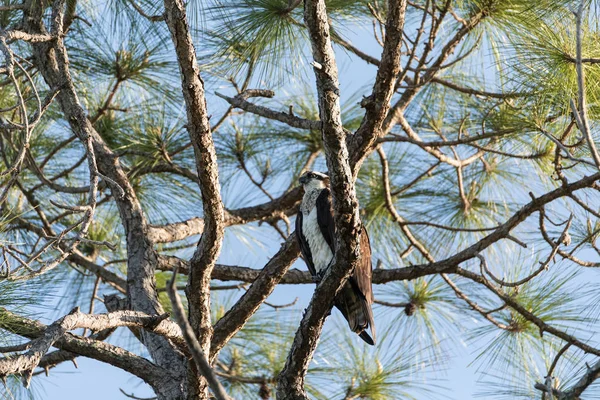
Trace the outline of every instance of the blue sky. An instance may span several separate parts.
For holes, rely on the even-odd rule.
[[[77,362],[79,369],[71,363],[65,363],[51,370],[49,377],[40,376],[35,379],[34,388],[42,394],[40,398],[51,400],[80,400],[84,394],[87,400],[116,399],[125,398],[119,389],[140,397],[151,397],[153,393],[150,388],[138,379],[127,373],[104,363],[80,357]],[[454,358],[445,370],[432,375],[433,382],[447,388],[439,399],[470,399],[475,392],[474,375],[465,369],[471,360],[468,348],[456,349],[459,356]],[[344,51],[337,49],[337,58],[340,74],[340,82],[343,101],[349,98],[357,91],[369,85],[371,77],[375,73],[375,68],[350,56]],[[260,239],[267,247],[258,251],[227,251],[231,248],[238,248],[246,246],[239,242],[235,235],[229,235],[220,259],[220,263],[249,266],[260,268],[268,261],[268,256],[275,253],[279,248],[280,238],[276,236]],[[314,285],[286,285],[276,288],[269,301],[276,304],[285,304],[299,298],[296,308],[300,311],[309,303]],[[369,53],[377,56],[380,52],[380,48],[373,39],[369,29],[344,32],[352,42]],[[222,109],[225,105],[224,101],[212,95],[213,91],[222,89],[207,87],[209,113],[213,113],[215,108]],[[296,93],[304,89],[298,85],[285,87],[277,93],[282,95],[285,91]],[[380,330],[385,327],[387,321],[376,314],[376,323]],[[305,269],[304,263],[300,260],[293,267]],[[325,330],[334,324],[329,317]],[[235,191],[229,190],[226,195],[235,197]],[[120,328],[121,334],[130,335],[124,328]],[[389,351],[403,351],[400,347]],[[48,316],[51,320],[60,316]],[[104,311],[99,304],[96,309]],[[110,289],[103,294],[110,294]],[[366,75],[370,80],[365,80]]]
[[[146,385],[127,373],[100,362],[79,357],[77,370],[72,363],[65,363],[51,370],[49,377],[41,376],[34,378],[33,386],[43,400],[78,400],[82,398],[89,400],[124,399],[119,389],[139,397],[150,397],[154,394]],[[468,346],[459,340],[452,348],[450,362],[437,372],[427,374],[428,382],[444,389],[429,397],[433,399],[473,399],[480,388],[475,382],[478,377],[476,365],[471,365],[486,340],[470,340]],[[274,235],[264,235],[257,239],[264,244],[264,248],[251,250],[233,234],[228,234],[220,262],[224,264],[232,264],[261,268],[268,260],[269,256],[278,250],[281,239]],[[348,99],[358,90],[370,84],[375,68],[347,55],[344,51],[337,49],[337,59],[339,64],[342,99]],[[299,300],[295,307],[299,313],[309,302],[314,286],[310,285],[297,286],[287,285],[276,288],[269,301],[278,304],[290,303],[298,296]],[[372,38],[371,26],[361,29],[343,32],[353,43],[370,54],[378,56],[381,50]],[[216,87],[207,87],[209,112],[218,115],[225,106],[224,101],[211,94],[213,90],[222,90]],[[381,314],[382,308],[376,308],[376,323],[380,332],[392,323],[391,313]],[[306,90],[297,83],[293,83],[277,91],[278,94],[291,93],[301,93]],[[44,317],[45,323],[58,318],[67,306],[58,304],[56,310],[47,312]],[[483,76],[489,81],[494,81],[494,66],[481,63]],[[132,339],[116,339],[113,343],[129,345],[131,350],[142,349]],[[403,351],[402,346],[397,345],[382,350],[390,353]],[[227,194],[230,198],[242,195],[234,189],[228,189]],[[584,275],[592,279],[597,279],[597,272],[591,271]],[[331,329],[335,323],[330,317],[324,329]],[[294,267],[306,269],[302,261],[298,261]],[[125,336],[131,335],[122,327],[115,336],[120,332]],[[231,201],[235,203],[244,202],[240,197]],[[372,243],[373,247],[386,245],[381,243]],[[255,87],[267,88],[256,82]],[[99,295],[112,293],[109,289]],[[99,304],[97,311],[104,311]],[[479,326],[484,326],[486,322],[479,322]],[[471,321],[473,316],[467,316]]]

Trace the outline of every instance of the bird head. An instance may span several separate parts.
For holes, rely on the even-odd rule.
[[[315,189],[320,188],[320,189],[325,188],[329,186],[329,177],[322,173],[314,171],[307,171],[299,178],[299,182],[304,186],[305,190],[311,189]]]

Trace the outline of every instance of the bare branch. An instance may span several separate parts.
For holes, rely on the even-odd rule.
[[[255,221],[267,221],[285,215],[289,215],[295,212],[303,194],[301,187],[295,187],[274,200],[258,205],[229,210],[225,210],[225,215],[224,222],[225,226],[230,226],[249,223]],[[202,234],[204,227],[204,219],[196,217],[185,221],[163,225],[149,225],[149,239],[156,243],[164,243],[182,240],[190,236]]]
[[[229,400],[229,397],[212,369],[200,344],[196,338],[193,330],[186,317],[184,309],[176,289],[175,285],[177,270],[174,270],[172,277],[167,287],[167,291],[170,299],[175,317],[181,329],[184,338],[192,354],[195,364],[202,374],[207,380],[214,394],[218,400]]]
[[[156,385],[164,384],[164,379],[169,376],[166,372],[143,359],[115,346],[87,338],[79,338],[73,335],[66,335],[69,331],[79,328],[89,328],[93,330],[101,330],[118,326],[133,325],[161,331],[169,336],[173,333],[181,335],[179,331],[172,328],[173,323],[166,321],[160,317],[151,317],[144,314],[127,311],[101,315],[91,315],[80,313],[77,307],[71,313],[48,326],[15,315],[4,309],[0,309],[0,313],[3,317],[1,327],[21,336],[32,338],[31,346],[27,353],[14,357],[0,359],[0,375],[20,373],[25,375],[28,383],[34,369],[51,346],[57,347],[77,354],[94,358],[115,365],[128,371],[141,378],[160,392]]]
[[[401,52],[406,6],[406,0],[388,2],[386,26],[386,31],[383,50],[372,94],[361,102],[361,106],[367,110],[361,125],[351,140],[350,146],[353,150],[351,164],[355,178],[364,158],[375,144],[378,137],[382,135],[381,129],[390,108],[390,102],[395,91],[396,80],[401,69]]]
[[[317,130],[321,129],[321,122],[311,120],[303,119],[292,114],[272,110],[266,107],[254,104],[247,101],[247,97],[254,97],[252,96],[243,96],[243,93],[232,98],[224,95],[217,92],[216,95],[222,98],[235,107],[251,113],[257,115],[284,123],[292,127],[310,130]],[[274,93],[270,91],[261,91],[261,97],[273,97]]]
[[[165,225],[149,225],[148,239],[155,243],[166,243],[185,239],[190,236],[202,234],[204,227],[204,219],[202,218],[197,217],[177,223],[173,223]]]
[[[588,368],[585,374],[568,390],[563,392],[563,397],[559,397],[560,400],[578,400],[580,395],[593,383],[600,378],[600,361],[597,361],[593,366]]]
[[[220,253],[224,234],[224,208],[221,198],[217,158],[210,128],[203,83],[197,62],[196,54],[187,20],[184,0],[165,0],[165,18],[170,31],[181,73],[182,89],[187,111],[187,129],[193,146],[202,200],[204,220],[204,229],[200,241],[190,262],[191,266],[188,281],[187,295],[190,323],[204,353],[209,355],[212,330],[210,300],[210,279],[212,270]],[[206,382],[192,373],[188,373],[188,386],[189,396],[199,396],[207,392]],[[197,363],[198,368],[203,367]]]
[[[25,4],[13,4],[9,5],[6,5],[0,6],[0,12],[16,10],[21,10],[25,8]]]
[[[296,260],[299,255],[299,250],[295,234],[291,234],[281,248],[269,261],[262,270],[257,271],[258,273],[251,286],[246,292],[226,314],[215,324],[213,337],[211,345],[211,350],[210,359],[214,360],[220,350],[227,342],[232,337],[241,329],[252,315],[257,311],[259,307],[268,297],[272,292],[275,287],[285,275],[292,263]],[[212,277],[215,278],[214,272],[220,268],[216,266]]]

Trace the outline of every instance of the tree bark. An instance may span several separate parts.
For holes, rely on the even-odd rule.
[[[120,164],[118,158],[106,144],[93,127],[79,101],[68,67],[69,62],[62,38],[62,9],[65,3],[57,2],[53,5],[54,13],[52,32],[58,37],[54,42],[33,43],[33,61],[49,87],[55,89],[60,89],[57,99],[62,111],[72,130],[83,143],[91,137],[99,171],[114,182],[109,184],[119,211],[126,237],[128,259],[127,280],[127,293],[132,309],[151,315],[159,315],[164,313],[156,295],[154,274],[157,261],[157,256],[148,237],[148,226],[135,192]],[[163,337],[145,332],[143,336],[144,342],[153,358],[158,365],[169,369],[174,375],[183,377],[185,373],[185,360],[169,341]],[[41,1],[30,0],[25,7],[23,23],[26,31],[37,34],[47,34],[42,18],[45,9]],[[181,399],[185,392],[184,379],[174,379],[168,384],[171,390],[163,391],[162,399]],[[124,195],[119,197],[121,190]]]
[[[305,375],[317,345],[325,319],[332,307],[335,297],[352,272],[360,256],[359,251],[360,220],[358,212],[359,208],[354,186],[354,181],[349,162],[349,155],[346,143],[346,133],[342,125],[338,73],[331,41],[330,30],[324,0],[304,0],[304,19],[309,32],[311,42],[318,97],[319,113],[322,126],[323,143],[331,185],[336,232],[334,261],[316,290],[297,331],[285,365],[278,378],[277,391],[277,399],[293,400],[308,399],[304,386]]]
[[[224,233],[224,208],[221,200],[217,158],[209,123],[203,84],[197,62],[196,53],[191,37],[184,4],[182,0],[165,0],[165,18],[170,31],[182,77],[182,90],[186,105],[188,123],[187,127],[194,151],[204,214],[204,227],[201,239],[191,260],[186,291],[190,324],[205,355],[209,356],[212,331],[210,300],[210,286],[211,274],[221,250]],[[188,372],[188,398],[208,398],[208,384],[191,363]]]

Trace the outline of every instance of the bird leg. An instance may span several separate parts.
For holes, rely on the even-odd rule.
[[[316,284],[319,284],[322,280],[324,277],[327,270],[328,269],[322,269],[321,271],[317,272],[317,274],[311,277]]]

